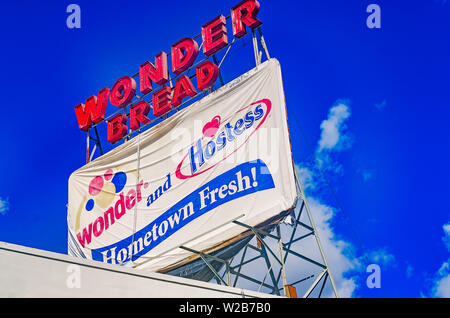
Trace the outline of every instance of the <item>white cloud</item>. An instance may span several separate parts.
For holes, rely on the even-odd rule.
[[[350,107],[348,106],[349,102],[344,100],[338,100],[335,105],[330,108],[327,119],[322,121],[320,126],[321,130],[321,135],[316,148],[315,155],[318,166],[323,170],[330,171],[337,175],[343,175],[343,165],[334,159],[333,154],[347,149],[351,146],[352,140],[345,132],[346,128],[346,121],[350,118],[351,114]]]
[[[351,116],[350,108],[346,105],[347,101],[340,101],[334,106],[329,110],[328,119],[324,120],[321,124],[321,136],[318,145],[317,153],[327,150],[335,149],[339,150],[347,148],[350,145],[348,136],[343,135],[343,132],[346,128],[345,122]]]
[[[339,237],[332,225],[337,212],[335,208],[329,205],[324,204],[318,197],[307,196],[307,201],[311,211],[323,249],[333,277],[335,281],[339,296],[346,298],[355,296],[355,293],[360,286],[357,283],[357,279],[361,274],[365,275],[366,271],[365,266],[365,258],[357,256],[355,246],[350,242]],[[389,253],[387,248],[379,248],[366,252],[367,259],[372,263],[378,264],[385,269],[389,267],[396,267],[396,259],[393,253]],[[314,189],[318,180],[316,175],[308,169],[300,166],[296,164],[297,172],[302,183],[306,180],[306,184],[311,184],[306,188]],[[333,297],[332,291],[328,289],[327,297]],[[316,248],[314,246],[309,248]]]
[[[0,214],[4,215],[6,214],[10,207],[9,200],[8,198],[4,199],[3,200],[0,196]]]
[[[439,3],[437,4],[446,5],[448,2],[448,0],[435,0],[433,1]]]
[[[379,249],[370,251],[368,254],[368,259],[373,263],[380,265],[384,267],[391,266],[395,266],[395,257],[392,253],[388,253],[386,248],[381,248]]]
[[[332,227],[332,222],[336,212],[333,208],[321,202],[315,198],[307,197],[307,201],[309,205],[325,255],[330,268],[330,270],[335,281],[339,296],[347,298],[352,296],[357,287],[356,278],[346,274],[348,274],[353,272],[358,269],[361,265],[354,252],[354,248],[352,244],[344,240],[338,238]],[[331,294],[327,296],[332,296]]]
[[[443,229],[445,234],[443,238],[442,238],[444,242],[445,243],[448,250],[450,251],[450,222],[443,226]]]
[[[413,270],[414,270],[412,266],[408,264],[406,270],[406,276],[407,278],[411,278],[413,275]]]
[[[381,101],[383,102],[377,103],[376,102],[375,107],[379,110],[380,110],[384,109],[387,105],[387,104],[386,100]]]
[[[450,259],[447,260],[447,261],[443,263],[437,274],[437,278],[434,285],[433,289],[433,293],[435,297],[450,298]]]
[[[357,288],[356,277],[353,275],[356,270],[360,269],[361,265],[355,254],[353,245],[337,236],[332,225],[334,218],[336,214],[336,210],[331,206],[325,204],[316,196],[307,196],[306,200],[309,206],[326,257],[340,297],[352,297]],[[315,189],[320,182],[317,173],[305,167],[302,167],[297,164],[295,166],[301,183],[305,190],[310,189]],[[308,249],[317,250],[316,242],[312,242]],[[327,291],[326,297],[333,297],[332,289]],[[319,259],[320,254],[315,257]]]
[[[437,273],[434,281],[434,285],[432,289],[432,294],[436,297],[450,298],[450,258],[445,261],[440,268]],[[450,222],[443,225],[444,236],[442,238],[448,250],[450,251]]]
[[[350,274],[362,266],[354,252],[354,248],[352,244],[342,239],[338,238],[332,226],[332,223],[336,213],[334,208],[322,202],[316,194],[315,196],[307,196],[307,201],[318,232],[319,237],[340,297],[352,297],[357,287],[356,278]],[[336,152],[348,149],[351,144],[348,136],[344,134],[346,127],[345,123],[349,118],[351,114],[350,108],[347,101],[339,101],[330,108],[327,119],[320,124],[321,134],[315,153],[318,164],[322,169],[339,175],[343,173],[343,169],[341,164],[332,158],[331,152]],[[296,164],[297,172],[305,191],[309,190],[314,191],[315,189],[323,186],[323,182],[321,174],[317,167],[308,168]],[[326,296],[333,297],[332,291],[329,289]]]
[[[316,191],[325,186],[320,170],[307,164],[295,164],[297,173],[304,188],[309,194],[306,199],[309,205],[326,257],[340,297],[353,297],[358,287],[357,281],[358,275],[366,274],[362,259],[356,255],[354,244],[338,236],[333,227],[333,223],[337,212],[335,208],[324,203],[320,198],[320,191]],[[343,174],[342,165],[333,158],[332,153],[348,149],[351,145],[351,139],[345,134],[346,122],[351,114],[347,101],[340,101],[329,110],[328,119],[321,123],[321,136],[316,149],[316,157],[323,172],[327,171],[334,174]],[[369,258],[375,263],[385,266],[392,265],[395,260],[394,255],[387,252],[387,248],[381,248],[368,253]],[[373,176],[370,172],[362,177],[368,179]],[[333,297],[332,291],[328,290],[326,296]]]
[[[311,170],[305,167],[301,167],[297,165],[295,165],[297,172],[298,177],[299,177],[302,184],[304,190],[310,189],[314,189],[316,186],[316,180],[314,180],[312,171]]]
[[[363,179],[364,182],[366,182],[371,179],[372,179],[374,175],[372,171],[368,170],[362,170],[361,172]]]

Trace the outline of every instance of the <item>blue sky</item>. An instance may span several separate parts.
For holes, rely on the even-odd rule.
[[[261,0],[260,20],[270,54],[279,60],[282,68],[294,160],[301,171],[306,190],[320,219],[320,213],[330,212],[319,228],[329,232],[330,252],[342,253],[335,259],[342,287],[353,297],[419,297],[450,296],[450,211],[447,200],[450,189],[448,119],[450,115],[450,3],[444,0],[392,1],[313,1]],[[219,14],[227,15],[237,0],[217,1],[173,1],[170,6],[165,2],[141,1],[95,1],[75,1],[81,8],[81,29],[67,29],[66,24],[68,1],[48,1],[44,3],[17,1],[2,4],[0,26],[2,30],[2,98],[4,138],[0,163],[0,240],[61,253],[67,253],[67,229],[66,220],[67,184],[70,173],[85,164],[85,134],[78,129],[73,107],[106,86],[111,87],[120,76],[137,72],[139,65],[183,37],[199,35],[201,26]],[[223,74],[226,83],[254,66],[253,52],[247,47],[234,54]],[[382,289],[367,289],[363,253],[382,267]],[[373,2],[381,7],[381,29],[368,29],[366,7]],[[314,163],[314,155],[321,163],[335,196]],[[338,241],[345,242],[347,248],[336,248]],[[101,133],[106,149],[106,134]]]

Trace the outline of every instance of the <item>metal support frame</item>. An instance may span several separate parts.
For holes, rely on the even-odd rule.
[[[268,50],[262,31],[260,27],[255,30],[254,28],[252,31],[252,36],[254,53],[256,66],[260,65],[262,61],[262,54],[264,50],[267,59],[270,59],[270,56]],[[262,47],[263,51],[260,51],[259,46],[259,45]],[[257,34],[258,32],[259,38],[258,40]]]
[[[222,263],[225,264],[228,270],[229,266],[228,262],[217,257],[201,252],[192,249],[184,246],[180,246],[180,248],[196,254],[199,255],[206,265],[212,271],[217,282],[224,285],[230,286],[231,282],[229,276],[226,283],[223,279],[210,263],[208,262],[207,258],[210,258],[214,260]]]
[[[229,260],[225,260],[215,256],[182,245],[181,248],[199,256],[214,275],[214,279],[220,284],[236,287],[240,279],[258,285],[258,291],[263,287],[267,289],[269,293],[277,295],[286,294],[285,286],[294,286],[302,284],[301,297],[322,297],[326,285],[331,286],[332,294],[338,298],[337,289],[331,273],[306,199],[297,175],[295,175],[299,195],[296,209],[292,211],[294,224],[283,227],[281,223],[263,228],[256,228],[235,219],[231,222],[250,231],[253,238],[244,246],[240,252]],[[311,236],[314,236],[321,260],[317,260],[305,255],[304,251],[300,250],[297,244]],[[308,263],[313,272],[302,273],[303,268],[299,267],[295,277],[288,277],[286,272],[289,268],[291,259],[301,260],[303,265]],[[244,272],[245,269],[261,269],[263,265],[265,269],[265,274],[263,278]],[[222,267],[218,270],[211,265],[208,259],[222,263]],[[302,216],[308,220],[309,225],[300,220]],[[257,244],[251,244],[255,239]],[[250,255],[252,251],[257,255]],[[289,238],[283,241],[284,236]],[[274,251],[278,248],[278,254]],[[302,231],[308,232],[303,235]],[[308,249],[313,247],[309,244]],[[255,264],[259,261],[259,266]],[[298,260],[295,265],[298,266]],[[234,276],[232,284],[232,276]]]
[[[100,153],[100,155],[103,155],[103,150],[102,148],[100,139],[96,125],[92,128],[87,130],[87,140],[86,159],[86,163],[88,163],[93,160],[92,159],[94,155],[96,150],[98,149]],[[90,149],[90,142],[91,140],[95,142],[91,153]],[[91,137],[90,134],[91,129],[93,129],[95,134],[95,138]]]
[[[295,176],[297,187],[300,192],[300,194],[301,198],[304,203],[304,206],[307,212],[308,218],[310,222],[315,239],[320,252],[325,269],[324,271],[326,271],[328,275],[325,277],[329,278],[331,283],[334,294],[337,298],[338,296],[339,298],[336,285],[329,269],[328,263],[318,234],[315,225],[313,218],[308,205],[304,191],[298,176],[296,170],[294,169]],[[319,281],[318,279],[317,284]]]

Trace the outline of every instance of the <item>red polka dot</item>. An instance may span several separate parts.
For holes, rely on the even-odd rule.
[[[105,172],[104,177],[106,181],[107,181],[111,180],[113,176],[113,172],[112,169],[109,169]]]
[[[89,186],[89,194],[93,196],[95,196],[100,193],[103,187],[104,182],[102,177],[100,176],[96,176],[91,182]]]

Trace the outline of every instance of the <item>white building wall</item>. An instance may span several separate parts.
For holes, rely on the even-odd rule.
[[[130,297],[185,298],[231,298],[254,297],[274,297],[267,294],[208,283],[156,273],[150,273],[139,270],[77,258],[66,255],[0,242],[0,297],[112,297],[123,298]]]

